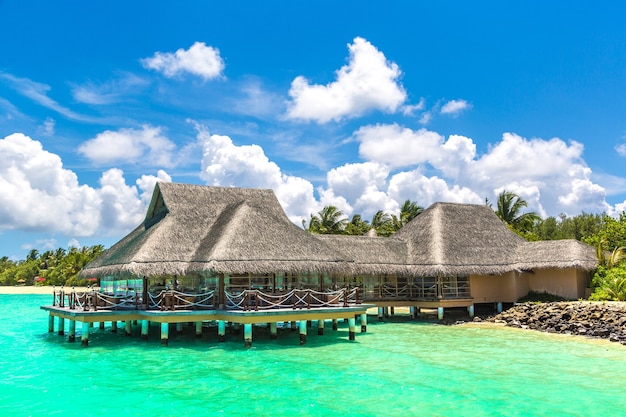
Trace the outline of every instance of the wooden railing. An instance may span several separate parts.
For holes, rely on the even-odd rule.
[[[186,293],[174,290],[165,290],[155,294],[149,293],[149,300],[148,309],[171,310],[189,309],[190,310],[215,309],[217,304],[216,295],[216,291],[214,290],[199,294],[191,293]]]
[[[363,300],[368,301],[394,300],[407,301],[431,301],[441,299],[462,299],[471,298],[471,293],[469,284],[465,282],[458,285],[453,285],[446,283],[410,283],[401,285],[397,285],[392,283],[387,283],[363,289]]]
[[[240,310],[262,310],[286,308],[296,309],[301,308],[346,307],[350,304],[360,304],[359,292],[359,288],[345,288],[340,290],[323,292],[307,289],[300,290],[296,289],[283,293],[268,293],[258,290],[246,290],[235,292],[225,291],[225,305],[227,309]]]

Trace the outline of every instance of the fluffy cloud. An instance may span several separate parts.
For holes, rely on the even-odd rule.
[[[446,114],[454,116],[458,115],[462,112],[466,110],[471,108],[471,105],[467,101],[460,99],[462,100],[451,100],[443,105],[440,111],[441,114]]]
[[[156,52],[153,57],[147,58],[141,60],[143,66],[148,69],[152,69],[161,72],[167,77],[173,77],[185,73],[189,73],[200,77],[207,80],[221,77],[225,66],[218,49],[207,45],[203,42],[195,42],[188,50],[180,49],[173,53],[168,53]]]
[[[308,218],[310,213],[319,209],[319,205],[313,197],[313,186],[308,180],[283,174],[277,164],[269,160],[261,147],[256,145],[236,146],[228,136],[210,135],[208,131],[201,126],[197,125],[198,133],[198,139],[203,149],[201,178],[209,185],[266,188],[270,188],[274,190],[283,207],[292,221],[299,224],[301,219]]]
[[[17,132],[0,140],[0,152],[3,156],[0,160],[0,230],[24,230],[48,233],[60,233],[70,237],[92,236],[99,233],[112,234],[127,232],[141,222],[146,210],[146,193],[151,194],[152,189],[148,190],[149,185],[159,179],[165,181],[169,180],[169,176],[163,172],[159,172],[159,177],[145,176],[137,181],[137,186],[127,186],[121,170],[114,169],[104,172],[100,180],[101,188],[95,188],[85,185],[80,185],[74,172],[64,168],[60,157],[43,149],[41,143]]]
[[[172,153],[176,148],[175,144],[162,134],[160,127],[144,125],[139,129],[124,128],[117,131],[106,131],[87,141],[78,147],[78,152],[88,158],[91,162],[101,165],[121,162],[132,163],[140,165],[148,165],[168,167],[172,167]]]
[[[311,85],[302,75],[293,80],[289,94],[292,100],[288,104],[287,118],[324,123],[333,120],[337,121],[346,118],[357,117],[371,110],[380,110],[388,112],[395,112],[406,99],[406,92],[399,83],[401,72],[397,64],[387,61],[384,54],[363,38],[356,37],[352,44],[348,45],[350,53],[349,64],[339,69],[336,73],[336,80],[326,85]]]
[[[621,156],[626,156],[626,144],[622,143],[624,144],[617,145],[615,148],[616,152]]]

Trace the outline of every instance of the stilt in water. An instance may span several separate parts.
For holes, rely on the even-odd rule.
[[[475,311],[474,304],[473,304],[469,306],[468,307],[468,313],[471,319],[472,318],[475,316]]]
[[[410,306],[409,308],[410,316],[411,319],[415,319],[415,308],[414,306]]]
[[[275,322],[271,322],[270,325],[270,338],[273,339],[277,339],[277,323]]]
[[[252,346],[252,324],[244,324],[244,345],[247,349],[248,348]]]
[[[149,321],[147,320],[142,320],[141,323],[141,339],[144,340],[148,340],[149,330]]]
[[[196,338],[200,338],[202,335],[202,321],[197,321],[196,323],[195,321],[196,334],[195,332]]]
[[[117,333],[117,321],[112,321],[111,324],[111,332],[113,333]]]
[[[75,335],[76,321],[74,320],[69,320],[69,331],[68,342],[74,342],[75,340]]]
[[[53,333],[54,331],[54,317],[51,313],[49,316],[48,323],[48,331],[49,333]]]
[[[104,330],[105,328],[105,322],[103,321],[99,323],[99,328],[100,330]]]
[[[301,345],[302,345],[306,344],[307,334],[307,321],[302,319],[299,323],[300,344]]]
[[[503,309],[503,304],[502,302],[498,302],[496,308],[497,306],[497,313],[502,313]]]
[[[222,320],[218,320],[218,342],[225,342],[226,325],[225,321]]]
[[[64,318],[60,317],[58,317],[58,335],[63,336],[64,334]]]
[[[183,324],[182,322],[178,322],[177,324],[176,322],[176,329],[177,333],[182,333],[183,329]]]
[[[338,329],[338,320],[336,319],[332,319],[332,330],[335,331]]]
[[[324,330],[325,322],[324,320],[318,320],[318,329],[317,331],[318,335],[322,335],[324,334]]]
[[[439,307],[437,308],[438,320],[443,320],[444,316],[444,309],[443,307]]]
[[[395,309],[392,305],[392,307],[390,307],[390,315],[393,316],[395,315]]]
[[[367,315],[366,313],[362,313],[360,316],[361,332],[361,333],[365,333],[367,330]]]
[[[90,326],[88,322],[83,322],[82,325],[81,344],[82,346],[86,347],[88,346],[89,338],[89,332]]]
[[[355,341],[355,333],[356,323],[355,325],[356,320],[354,318],[350,318],[348,319],[349,331],[349,340],[353,341],[354,339]]]
[[[168,346],[169,334],[169,323],[161,323],[161,345],[164,346]]]
[[[378,320],[381,321],[383,320],[384,312],[384,311],[383,307],[378,307]]]
[[[125,334],[126,336],[130,336],[132,333],[132,321],[130,320],[126,320],[125,323]]]

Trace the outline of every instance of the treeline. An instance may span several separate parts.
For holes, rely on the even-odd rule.
[[[48,285],[83,286],[89,284],[87,280],[78,278],[79,271],[88,263],[102,253],[104,249],[103,245],[94,245],[96,246],[78,248],[72,247],[67,250],[60,248],[53,251],[49,250],[42,253],[35,249],[31,250],[24,260],[14,261],[5,256],[0,258],[0,285]]]

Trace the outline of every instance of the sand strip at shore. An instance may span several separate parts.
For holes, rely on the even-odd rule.
[[[0,294],[51,294],[54,290],[58,291],[62,288],[59,286],[55,287],[51,286],[0,286]],[[85,287],[74,287],[75,291],[79,292],[83,292],[89,289]],[[71,291],[72,287],[64,287],[65,292]]]

